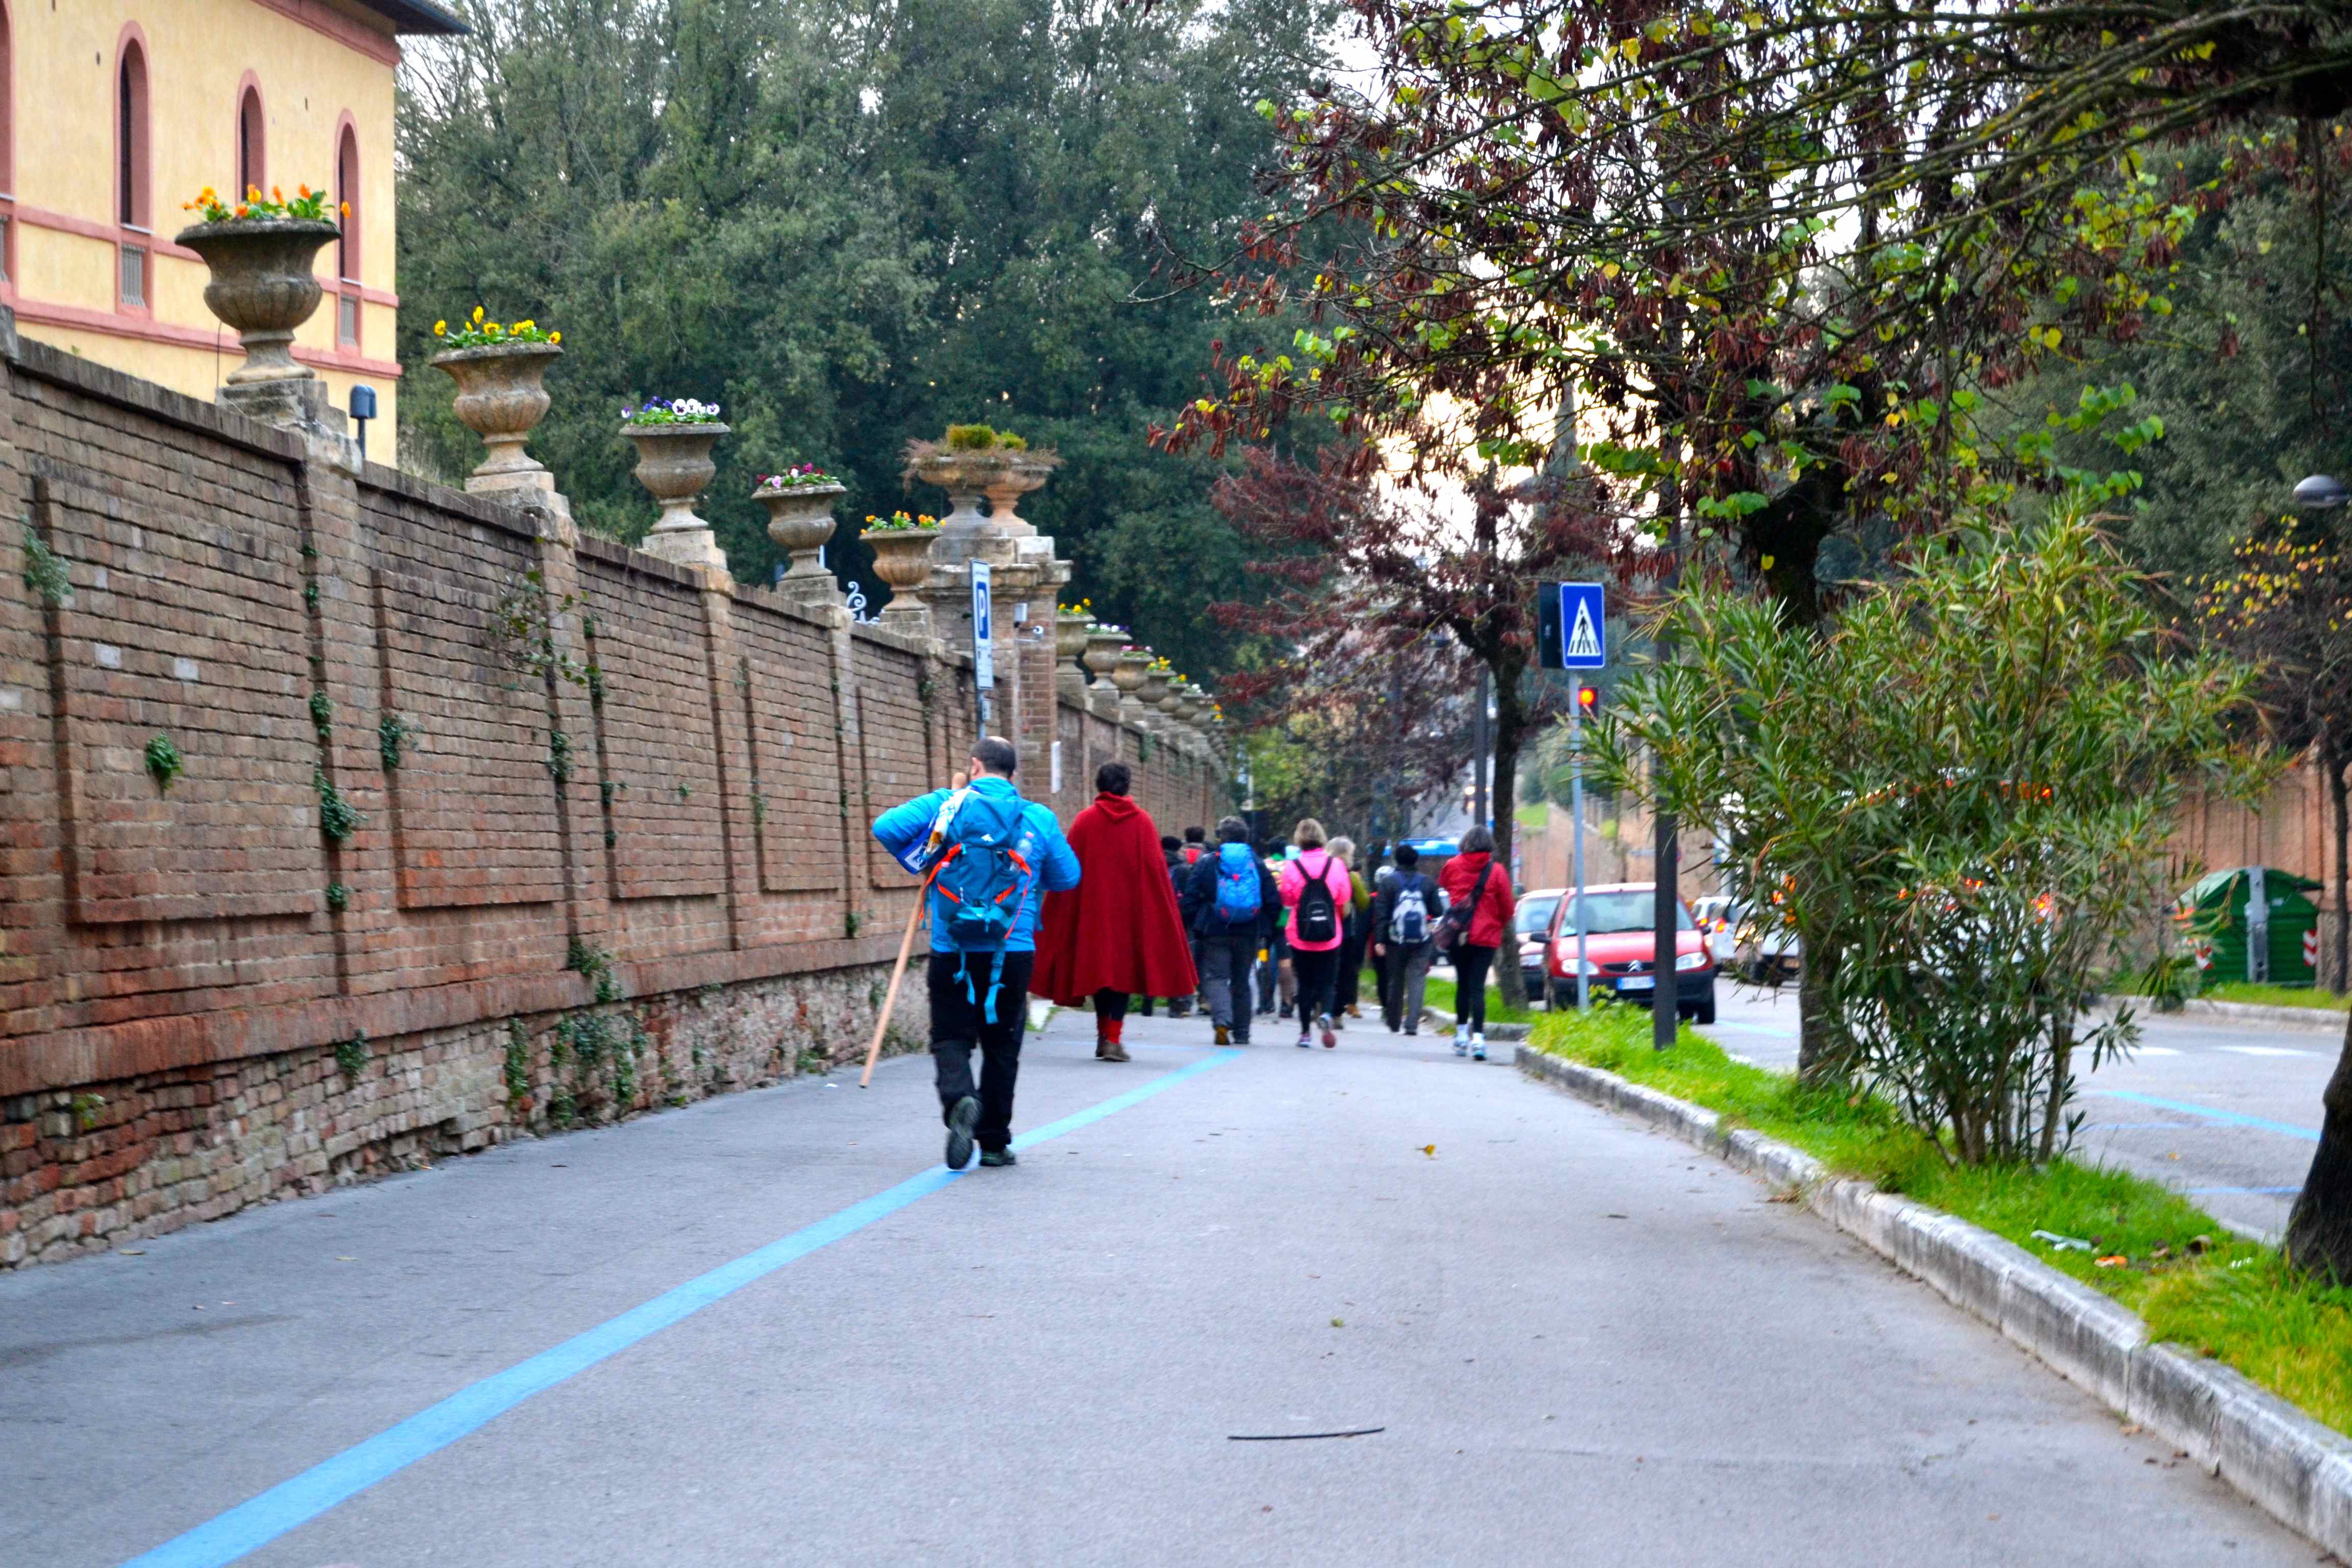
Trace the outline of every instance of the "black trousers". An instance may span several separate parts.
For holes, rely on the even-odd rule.
[[[1297,1012],[1302,1036],[1318,1015],[1333,1010],[1333,986],[1339,971],[1341,951],[1335,948],[1318,952],[1293,948],[1292,955],[1297,985]]]
[[[1001,1151],[1008,1146],[1020,1053],[1027,1016],[1027,985],[1035,955],[1024,952],[997,954],[932,953],[927,974],[937,1087],[943,1115],[962,1097],[976,1094],[982,1105],[975,1140],[983,1151]],[[984,1016],[992,984],[996,984],[994,1022]],[[976,1047],[982,1055],[982,1069],[975,1082],[971,1057]]]
[[[1122,1022],[1127,1015],[1130,1002],[1129,993],[1107,988],[1096,991],[1092,997],[1092,1006],[1098,1023]],[[1146,1016],[1150,1014],[1148,999],[1143,1012]]]
[[[1486,981],[1498,949],[1492,946],[1480,946],[1462,942],[1457,944],[1452,956],[1456,976],[1456,1016],[1459,1022],[1466,1025],[1473,1032],[1483,1033],[1486,1021]]]
[[[1344,938],[1339,952],[1339,960],[1334,981],[1334,1005],[1332,1010],[1336,1013],[1359,1004],[1361,971],[1368,944],[1365,934],[1360,933]]]

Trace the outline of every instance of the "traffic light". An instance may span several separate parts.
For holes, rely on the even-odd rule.
[[[1587,716],[1592,713],[1598,704],[1599,695],[1597,688],[1591,685],[1580,685],[1578,689],[1577,700],[1579,710]]]

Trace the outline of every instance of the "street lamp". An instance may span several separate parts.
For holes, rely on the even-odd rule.
[[[2330,510],[2341,508],[2352,500],[2352,491],[2331,475],[2310,475],[2294,487],[2294,499],[2296,507],[2315,510]]]

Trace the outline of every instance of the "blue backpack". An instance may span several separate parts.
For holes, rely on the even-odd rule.
[[[1261,879],[1256,857],[1246,844],[1226,843],[1219,847],[1216,879],[1215,909],[1217,915],[1230,925],[1255,920],[1261,909]]]
[[[1017,844],[1024,802],[1003,803],[973,792],[963,803],[949,830],[949,838],[931,879],[933,889],[951,906],[946,930],[964,953],[983,952],[993,954],[983,1016],[993,1023],[996,995],[1001,986],[1002,953],[1024,905],[1024,886],[1033,870]],[[968,960],[963,972],[968,998],[978,1002],[976,981]]]

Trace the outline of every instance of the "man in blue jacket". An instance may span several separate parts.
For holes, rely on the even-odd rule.
[[[885,813],[873,823],[873,835],[903,866],[920,875],[940,867],[928,895],[931,943],[928,984],[937,1086],[948,1131],[944,1160],[950,1169],[962,1170],[978,1142],[982,1166],[1014,1165],[1010,1128],[1042,894],[1077,887],[1081,869],[1054,815],[1043,805],[1025,802],[1012,784],[1018,754],[1009,741],[987,736],[976,745],[970,765],[970,788],[933,791]],[[1013,912],[1001,941],[959,939],[959,879],[950,874],[958,858],[966,861],[961,886],[971,891],[970,869],[991,850],[1007,847],[1010,886],[996,901]],[[971,1058],[975,1044],[982,1053],[982,1069],[976,1083]]]

